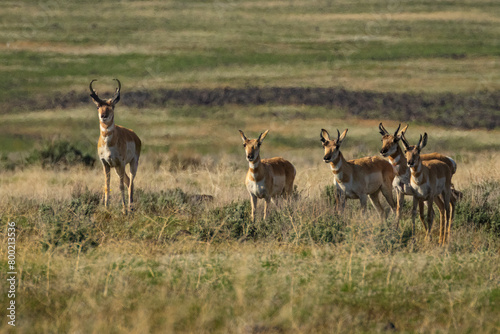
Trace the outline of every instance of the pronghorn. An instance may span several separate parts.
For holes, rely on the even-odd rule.
[[[138,166],[141,147],[141,139],[131,130],[114,124],[114,109],[115,105],[120,99],[121,82],[117,79],[113,79],[118,82],[118,87],[113,98],[106,100],[101,100],[98,96],[96,91],[92,87],[92,83],[97,80],[91,80],[89,87],[91,92],[91,96],[98,109],[98,113],[100,125],[100,135],[98,143],[98,155],[103,165],[105,177],[104,200],[104,205],[108,208],[109,200],[110,174],[111,168],[114,168],[120,179],[120,189],[122,196],[123,209],[125,213],[127,210],[125,199],[125,183],[128,188],[128,209],[132,212],[134,181]],[[130,179],[125,170],[125,165],[130,164]]]
[[[403,134],[401,138],[406,151],[407,166],[409,167],[411,172],[410,185],[413,190],[414,201],[413,204],[412,219],[413,227],[417,208],[416,207],[418,201],[426,201],[428,208],[427,224],[426,229],[426,239],[430,240],[434,214],[432,208],[432,202],[436,203],[440,212],[440,231],[439,244],[444,244],[449,238],[452,219],[452,212],[453,208],[450,209],[451,190],[451,180],[452,172],[447,164],[439,160],[432,160],[422,161],[420,153],[427,143],[427,133],[420,135],[420,140],[416,146],[410,146]],[[421,207],[420,217],[423,222],[423,211]]]
[[[338,189],[340,189],[343,196],[341,206],[344,207],[346,197],[352,199],[360,199],[362,210],[366,211],[367,198],[369,197],[383,220],[385,216],[384,210],[379,200],[380,191],[394,211],[395,205],[392,193],[392,183],[395,174],[391,165],[385,160],[377,156],[369,157],[346,161],[340,151],[340,147],[347,133],[347,128],[342,134],[337,130],[338,135],[336,140],[330,139],[329,134],[326,130],[322,129],[321,134],[321,140],[324,146],[325,154],[323,159],[325,163],[330,163],[331,168],[334,175],[334,182]],[[335,199],[339,201],[339,196]]]
[[[245,181],[246,186],[251,198],[251,220],[255,221],[255,212],[257,203],[257,199],[265,199],[264,216],[266,220],[268,206],[271,198],[281,195],[290,196],[293,192],[293,185],[296,174],[295,167],[288,161],[280,157],[260,160],[260,147],[269,130],[261,133],[258,139],[249,139],[244,135],[243,131],[239,130],[245,151],[246,158],[249,163],[249,167]]]
[[[413,195],[413,191],[410,185],[410,170],[407,165],[407,161],[405,155],[400,147],[399,142],[409,126],[405,126],[399,135],[398,134],[401,125],[400,123],[393,136],[387,131],[381,123],[379,125],[380,134],[382,135],[382,146],[380,153],[383,157],[387,158],[394,168],[396,175],[393,181],[393,187],[397,194],[397,216],[398,226],[402,213],[402,209],[404,201],[404,195]],[[447,164],[453,175],[456,171],[457,165],[452,158],[438,153],[430,153],[428,154],[421,154],[420,157],[421,161],[434,160],[433,159],[441,161]],[[452,193],[451,202],[454,207],[456,201],[460,196],[460,192],[456,191],[452,188]],[[419,203],[421,213],[423,211],[423,202]],[[415,234],[415,227],[413,224],[412,230]],[[425,223],[422,219],[422,223],[425,228]]]

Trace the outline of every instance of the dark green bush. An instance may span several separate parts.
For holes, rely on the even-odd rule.
[[[202,240],[217,240],[234,239],[238,240],[242,238],[252,237],[255,236],[256,228],[250,219],[250,201],[244,201],[242,202],[233,202],[225,206],[215,208],[210,210],[206,215],[202,215],[195,225],[194,230],[195,234]]]
[[[80,215],[89,216],[93,214],[96,210],[99,205],[102,195],[85,189],[84,191],[77,191],[72,194],[72,198],[69,205],[71,211],[75,213]]]
[[[500,182],[496,181],[490,181],[482,184],[474,185],[470,188],[465,190],[463,199],[458,202],[456,209],[455,221],[457,225],[464,224],[470,224],[475,227],[484,228],[499,236],[500,234]]]
[[[139,189],[135,192],[136,200],[143,212],[150,214],[158,214],[175,212],[185,207],[186,204],[188,203],[189,197],[186,193],[179,188],[169,189],[160,191],[159,193],[145,192]]]
[[[40,163],[45,168],[50,167],[61,166],[68,167],[66,166],[83,165],[89,167],[94,166],[95,162],[94,154],[86,153],[83,152],[73,144],[65,140],[57,140],[55,141],[47,142],[39,149],[33,150],[26,160],[26,164],[31,164]],[[86,149],[90,152],[90,147]]]
[[[96,247],[99,243],[97,239],[98,237],[97,231],[94,228],[94,224],[89,217],[74,215],[66,210],[56,211],[52,206],[43,204],[39,208],[39,217],[41,225],[42,237],[41,241],[43,249],[47,250],[51,248],[60,247],[65,247],[70,251],[76,251],[78,250],[85,251],[92,247]]]

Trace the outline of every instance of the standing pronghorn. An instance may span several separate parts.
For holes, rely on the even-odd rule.
[[[359,199],[364,213],[366,210],[367,198],[369,197],[383,220],[385,216],[384,210],[379,200],[380,191],[394,211],[395,205],[392,193],[392,183],[395,174],[391,165],[385,160],[377,156],[369,157],[346,161],[340,151],[340,147],[347,133],[347,128],[342,134],[337,130],[338,136],[336,140],[331,140],[327,131],[322,128],[321,135],[321,140],[324,146],[325,154],[323,159],[325,163],[330,163],[331,168],[334,175],[334,182],[342,193],[342,208],[346,197],[352,199]]]
[[[280,157],[260,160],[260,147],[269,130],[261,133],[258,139],[249,139],[244,135],[243,131],[239,130],[242,139],[247,161],[249,162],[249,169],[246,176],[245,183],[251,197],[251,204],[252,210],[251,214],[252,222],[255,218],[255,212],[257,203],[257,199],[265,199],[264,216],[266,220],[268,206],[271,198],[281,195],[290,196],[293,192],[293,185],[296,174],[294,166],[288,161]]]
[[[382,136],[382,146],[380,153],[383,157],[387,158],[394,168],[396,175],[393,181],[393,187],[397,194],[397,219],[398,225],[402,214],[401,213],[404,202],[404,195],[413,195],[413,190],[410,185],[410,169],[407,165],[406,157],[400,147],[399,142],[404,135],[408,127],[408,124],[404,127],[400,134],[398,134],[401,125],[400,123],[393,136],[388,132],[380,122],[379,127],[380,133]],[[437,160],[447,163],[453,175],[456,171],[457,165],[453,159],[438,153],[431,153],[427,154],[421,154],[420,157],[421,161]],[[454,206],[459,193],[452,190],[451,204]],[[423,203],[419,203],[420,211],[423,212]],[[415,234],[415,227],[413,224],[412,230]],[[421,217],[422,223],[425,228],[425,223]]]
[[[432,160],[422,161],[420,153],[427,143],[427,132],[422,138],[422,134],[418,143],[416,146],[410,146],[403,134],[402,139],[406,152],[407,164],[411,172],[410,185],[413,191],[414,198],[412,220],[413,226],[416,213],[416,206],[419,201],[427,201],[428,211],[426,231],[426,239],[430,239],[434,213],[432,209],[432,202],[436,203],[440,212],[440,231],[439,244],[444,244],[449,238],[452,219],[452,212],[453,208],[450,209],[451,190],[451,180],[452,172],[447,164],[439,160]],[[421,209],[420,214],[421,219],[423,222],[423,213]]]
[[[138,136],[131,130],[114,124],[114,109],[115,105],[120,99],[120,93],[121,85],[119,79],[114,79],[118,82],[118,87],[113,98],[106,100],[101,100],[98,96],[96,92],[92,87],[92,83],[97,80],[91,80],[89,87],[91,92],[91,96],[98,109],[98,113],[100,125],[100,135],[98,143],[98,155],[104,167],[105,179],[104,202],[105,206],[108,207],[109,201],[110,173],[111,168],[114,168],[120,179],[120,189],[122,196],[123,209],[125,213],[127,210],[125,199],[125,183],[128,188],[128,209],[132,211],[134,180],[138,166],[141,147],[141,142]],[[125,171],[125,166],[129,163],[131,177],[129,178]]]

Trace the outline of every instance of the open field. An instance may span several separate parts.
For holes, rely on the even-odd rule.
[[[500,46],[500,8],[496,1],[272,1],[92,1],[4,1],[0,13],[0,222],[0,281],[0,308],[8,306],[7,222],[16,222],[16,292],[16,333],[213,333],[372,333],[376,332],[435,333],[495,333],[500,331],[500,129]],[[332,176],[329,166],[322,162],[323,152],[319,138],[321,127],[333,132],[350,128],[341,152],[349,159],[378,154],[381,146],[378,124],[382,121],[390,133],[401,123],[410,125],[406,137],[414,144],[425,131],[430,135],[426,151],[450,155],[459,165],[452,183],[465,195],[458,205],[449,245],[438,248],[436,220],[432,242],[424,242],[424,231],[418,220],[416,236],[412,236],[409,197],[400,229],[395,229],[394,214],[382,224],[372,207],[363,217],[357,201],[349,201],[344,216],[333,213],[331,193]],[[95,107],[88,97],[88,84],[93,78],[100,96],[110,96],[117,77],[122,83],[122,98],[116,108],[116,123],[134,129],[144,143],[136,184],[137,211],[129,215],[121,214],[117,176],[112,172],[110,209],[102,207],[103,172],[95,153],[99,129]],[[247,167],[238,128],[253,139],[266,129],[271,130],[262,147],[262,158],[281,155],[297,167],[295,199],[272,205],[269,219],[261,220],[263,203],[259,203],[258,220],[251,223],[249,197],[243,182]],[[0,332],[13,332],[1,312]]]
[[[352,90],[363,90],[407,92],[459,92],[494,91],[499,89],[499,57],[500,11],[494,0],[468,1],[363,1],[353,4],[348,1],[317,1],[313,3],[280,1],[161,1],[121,2],[109,1],[98,3],[53,0],[52,1],[6,1],[0,14],[0,53],[2,57],[0,68],[0,100],[7,105],[19,99],[56,92],[83,91],[90,78],[105,79],[118,76],[123,82],[140,89],[195,87],[203,88],[260,86],[341,87]]]
[[[20,328],[45,331],[124,332],[241,332],[245,333],[316,332],[379,332],[394,325],[397,330],[413,332],[461,332],[466,331],[495,332],[500,325],[497,315],[500,306],[498,259],[500,244],[499,142],[500,132],[480,130],[463,131],[418,125],[410,125],[407,137],[413,142],[423,130],[429,133],[429,151],[438,150],[451,156],[460,164],[453,183],[466,194],[459,205],[449,246],[443,249],[437,246],[437,227],[431,244],[424,242],[422,226],[418,223],[416,238],[412,239],[408,205],[402,227],[395,231],[393,217],[383,226],[372,209],[366,218],[359,215],[359,203],[350,201],[345,218],[334,215],[325,190],[332,181],[330,169],[322,161],[323,151],[319,141],[319,128],[350,128],[343,152],[348,158],[377,153],[380,143],[376,122],[328,117],[334,111],[321,108],[250,107],[200,108],[196,114],[205,115],[204,122],[196,130],[190,125],[195,119],[185,109],[147,110],[138,118],[136,110],[117,108],[118,123],[131,124],[147,144],[136,181],[138,207],[134,215],[121,215],[116,175],[112,175],[112,207],[107,211],[99,204],[103,182],[101,167],[68,166],[63,163],[43,168],[37,163],[23,163],[23,154],[12,152],[9,156],[16,169],[0,174],[1,221],[17,221],[18,234],[18,263],[21,273],[18,299]],[[267,221],[249,222],[250,207],[243,179],[247,169],[237,128],[243,128],[249,136],[256,136],[265,128],[272,129],[263,145],[262,156],[282,155],[296,164],[298,199],[290,203],[280,203]],[[79,110],[34,112],[29,123],[46,124],[36,132],[48,139],[56,128],[62,131],[59,138],[82,143],[82,151],[92,151],[98,133],[95,114]],[[5,116],[4,131],[22,128],[31,133],[24,117]],[[213,202],[193,202],[193,195],[214,195]],[[76,124],[88,124],[88,129],[73,130]],[[395,129],[396,123],[387,121],[386,128]],[[250,111],[259,113],[259,120],[252,119]],[[302,118],[286,117],[300,111]]]

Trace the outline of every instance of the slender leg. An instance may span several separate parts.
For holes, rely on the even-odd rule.
[[[342,214],[344,212],[346,203],[346,197],[343,191],[339,188],[337,189],[338,199],[338,210],[339,214]]]
[[[447,237],[447,241],[449,241],[451,233],[451,226],[453,219],[454,221],[455,210],[455,206],[456,202],[452,200],[450,200],[450,204],[449,207],[450,211],[448,219],[448,224]]]
[[[387,183],[382,185],[381,190],[382,193],[390,207],[393,212],[397,209],[398,203],[395,202],[393,196],[392,187],[392,183],[390,182]]]
[[[114,169],[119,177],[119,184],[122,197],[123,210],[125,214],[127,212],[126,208],[127,208],[126,204],[125,193],[125,183],[124,185],[125,176],[128,180],[128,175],[127,177],[125,173],[125,169],[123,166],[119,166]]]
[[[415,220],[417,213],[417,205],[419,204],[419,200],[414,195],[413,200],[412,217],[412,235],[415,235]]]
[[[255,213],[257,205],[257,197],[251,194],[250,193],[251,199],[251,220],[254,221],[255,221]]]
[[[443,201],[440,196],[439,196],[435,198],[434,202],[435,202],[439,209],[440,215],[440,224],[439,243],[440,245],[444,244],[445,240],[446,224],[446,218],[447,220],[446,214],[445,205]]]
[[[104,204],[106,208],[109,206],[109,198],[110,180],[110,171],[111,169],[109,165],[104,161],[102,161],[105,177],[104,197]]]
[[[265,200],[264,209],[264,220],[266,219],[267,215],[268,208],[271,198],[267,198],[266,196]]]
[[[367,200],[368,198],[366,194],[363,194],[359,196],[361,207],[363,215],[366,215],[367,207]]]
[[[128,186],[129,204],[129,211],[133,211],[134,209],[133,205],[134,199],[133,201],[134,184],[134,180],[137,172],[138,166],[138,160],[136,159],[130,163],[130,172],[131,176],[130,178],[130,182]]]
[[[427,235],[430,229],[426,222],[424,218],[424,204],[425,204],[423,200],[419,200],[419,204],[418,202],[419,208],[419,218],[422,224]],[[428,203],[427,201],[426,203]]]
[[[377,192],[373,194],[368,195],[373,205],[376,209],[377,210],[382,221],[382,223],[383,223],[386,217],[385,218],[385,213],[383,208],[380,202],[379,197],[379,192]]]
[[[397,191],[397,202],[396,219],[397,223],[396,224],[396,229],[399,229],[399,223],[402,216],[402,209],[404,205],[404,193],[401,191]]]
[[[445,211],[445,222],[444,239],[444,243],[445,243],[449,242],[450,232],[452,219],[453,217],[454,206],[451,202],[451,191],[447,191],[443,192],[444,203],[443,203]]]
[[[426,240],[431,240],[431,231],[433,223],[434,215],[433,205],[433,201],[431,200],[427,201],[427,203],[428,207],[427,208],[427,225]],[[439,203],[438,206],[439,208]]]

